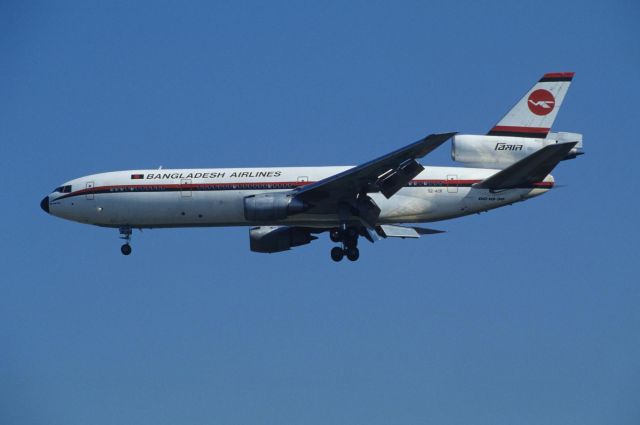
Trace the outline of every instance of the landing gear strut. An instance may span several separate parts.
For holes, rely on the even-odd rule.
[[[331,257],[333,261],[338,262],[342,260],[346,256],[351,261],[357,261],[359,257],[359,250],[357,247],[359,233],[357,229],[353,227],[346,227],[346,226],[340,229],[334,229],[330,231],[330,239],[334,242],[341,242],[342,246],[334,247],[331,250]]]
[[[125,240],[125,242],[121,247],[121,253],[126,256],[127,256],[131,254],[132,250],[130,243],[131,240],[132,230],[130,227],[123,227],[119,229],[121,239]]]

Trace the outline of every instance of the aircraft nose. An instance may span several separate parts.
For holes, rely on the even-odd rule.
[[[49,197],[47,196],[44,198],[43,198],[40,204],[41,208],[47,213],[50,213],[49,204]]]

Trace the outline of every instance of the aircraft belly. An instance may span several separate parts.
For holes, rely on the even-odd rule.
[[[380,218],[380,223],[417,222],[421,222],[441,220],[455,217],[466,214],[467,206],[465,197],[469,190],[464,188],[455,193],[448,193],[445,191],[430,191],[425,188],[407,188],[391,198],[387,199],[380,195],[372,197],[382,210]]]
[[[474,187],[466,197],[466,203],[468,207],[469,213],[474,213],[486,211],[525,200],[545,193],[547,189],[512,189],[500,191],[491,191],[487,189],[475,189]]]

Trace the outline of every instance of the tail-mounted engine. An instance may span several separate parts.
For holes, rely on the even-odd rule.
[[[265,253],[273,253],[288,250],[293,247],[308,244],[313,240],[318,238],[312,235],[308,229],[296,227],[280,226],[263,226],[261,227],[255,227],[250,229],[250,247],[251,251]]]
[[[287,193],[282,192],[280,193],[269,193],[252,195],[244,198],[244,214],[247,221],[254,222],[280,220],[288,217],[288,216],[304,212],[309,208],[309,205],[302,201]]]
[[[562,132],[549,133],[545,139],[533,138],[481,135],[457,135],[453,137],[451,154],[453,160],[471,167],[494,168],[502,169],[535,152],[550,144],[570,142],[579,142],[564,159],[571,159],[582,154],[582,134]]]

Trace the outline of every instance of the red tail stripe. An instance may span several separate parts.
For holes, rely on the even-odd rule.
[[[551,73],[543,74],[545,75],[541,78],[573,78],[573,77],[575,73],[573,72],[564,72],[562,73]]]
[[[491,131],[506,132],[536,133],[545,134],[549,132],[550,128],[529,127],[509,126],[494,126]]]

